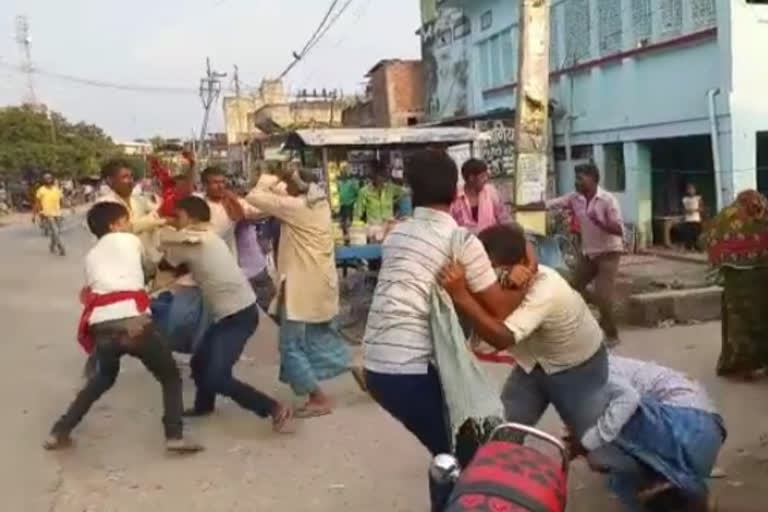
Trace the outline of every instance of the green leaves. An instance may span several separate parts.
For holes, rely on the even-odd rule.
[[[98,173],[99,162],[104,158],[115,153],[117,149],[112,141],[100,127],[81,122],[73,124],[66,120],[61,114],[27,106],[9,107],[0,109],[0,178],[18,176],[25,170],[49,171],[60,176],[80,177]]]

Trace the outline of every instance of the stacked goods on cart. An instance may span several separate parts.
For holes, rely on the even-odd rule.
[[[329,162],[326,171],[327,171],[328,187],[330,196],[329,198],[332,211],[338,212],[340,208],[340,199],[338,183],[341,170],[346,163]]]
[[[359,246],[366,245],[368,241],[368,227],[363,221],[355,220],[350,226],[348,230],[349,240],[349,245],[354,246]]]
[[[337,246],[341,246],[345,245],[345,236],[344,231],[339,221],[334,221],[332,224],[332,232],[334,240],[334,244]]]

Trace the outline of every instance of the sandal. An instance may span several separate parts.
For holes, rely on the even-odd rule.
[[[324,416],[332,414],[332,408],[325,406],[318,406],[310,404],[306,404],[295,411],[295,418],[305,419]]]
[[[278,405],[277,410],[272,416],[273,432],[282,434],[294,433],[293,427],[294,411],[290,406]]]

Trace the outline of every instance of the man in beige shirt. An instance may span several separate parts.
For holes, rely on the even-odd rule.
[[[285,183],[287,194],[278,189],[280,185],[264,175],[246,198],[249,203],[267,215],[273,216],[281,221],[281,231],[277,257],[277,271],[280,284],[277,297],[270,311],[280,316],[279,346],[281,357],[280,379],[291,386],[297,395],[309,395],[309,401],[295,413],[301,418],[329,414],[332,410],[332,400],[321,388],[319,382],[349,371],[349,350],[332,323],[338,312],[338,279],[335,263],[334,243],[331,225],[331,210],[324,191],[317,185],[311,172],[289,168],[280,177],[280,181]]]
[[[123,205],[129,213],[132,232],[138,236],[141,240],[145,251],[150,260],[154,263],[160,262],[161,255],[158,249],[159,242],[155,230],[167,223],[157,212],[156,206],[149,202],[146,197],[133,194],[134,180],[132,165],[129,161],[119,158],[115,158],[107,161],[102,167],[102,178],[108,187],[107,192],[99,198],[96,202],[114,202]]]
[[[517,362],[503,389],[502,396],[507,420],[528,425],[535,425],[551,402],[569,430],[580,437],[596,420],[604,410],[608,400],[606,385],[608,374],[607,351],[603,344],[603,332],[584,300],[556,271],[541,265],[522,288],[509,291],[510,314],[504,319],[495,318],[480,305],[467,289],[463,268],[453,263],[442,270],[439,280],[452,297],[457,310],[468,318],[481,338],[500,350],[509,350]],[[520,272],[520,265],[525,263],[526,241],[522,228],[513,224],[503,224],[486,229],[479,236],[493,265],[503,274]]]

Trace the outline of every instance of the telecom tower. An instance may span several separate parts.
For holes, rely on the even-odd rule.
[[[16,19],[16,41],[18,45],[22,56],[23,62],[21,67],[26,75],[27,81],[26,91],[23,103],[34,106],[38,105],[34,84],[33,69],[31,57],[31,39],[29,33],[29,24],[27,16],[19,15]]]

